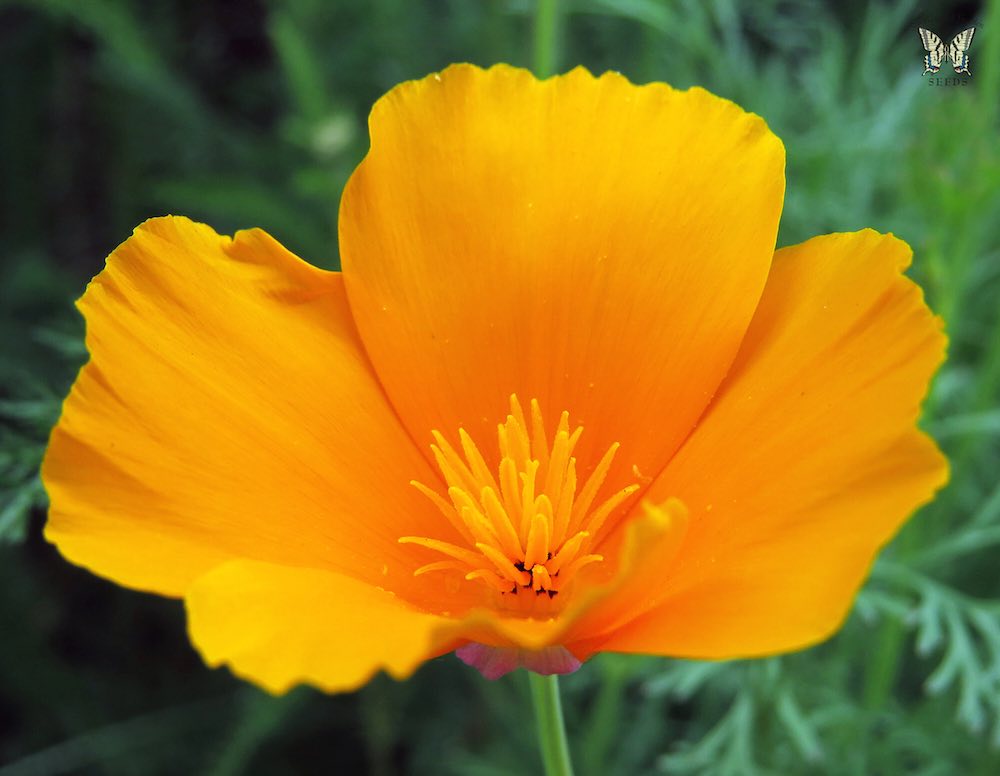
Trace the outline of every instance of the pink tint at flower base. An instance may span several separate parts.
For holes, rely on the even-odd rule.
[[[567,674],[574,672],[583,664],[563,646],[552,646],[539,650],[529,650],[513,647],[497,647],[471,642],[455,650],[456,656],[465,663],[479,670],[486,679],[495,680],[518,668],[524,668],[542,675]]]

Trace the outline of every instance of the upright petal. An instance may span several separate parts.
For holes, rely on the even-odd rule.
[[[587,429],[579,447],[581,466],[593,466],[613,441],[623,445],[608,482],[616,483],[636,465],[644,476],[659,470],[692,427],[730,365],[765,283],[783,194],[783,147],[759,118],[701,90],[677,91],[663,84],[636,87],[614,72],[595,78],[582,69],[540,83],[529,72],[499,65],[486,71],[460,64],[423,80],[400,85],[377,103],[370,117],[371,150],[348,184],[341,207],[340,236],[348,298],[363,341],[389,396],[416,441],[428,440],[431,428],[449,432],[463,425],[475,439],[489,438],[510,394],[536,398],[553,414],[565,410]]]
[[[44,463],[42,475],[52,503],[46,534],[69,559],[125,585],[180,596],[191,581],[211,567],[234,557],[337,570],[389,587],[411,588],[426,584],[411,577],[413,563],[396,539],[403,534],[448,528],[407,482],[431,473],[389,407],[359,343],[346,303],[341,276],[306,265],[261,231],[240,232],[233,240],[180,217],[148,221],[114,252],[78,304],[87,321],[87,345],[91,355],[64,406]]]
[[[870,231],[821,237],[778,252],[761,303],[730,374],[696,430],[646,495],[653,500],[676,496],[688,506],[690,518],[686,537],[674,563],[662,567],[652,595],[644,601],[606,600],[603,625],[577,648],[584,653],[594,649],[717,658],[759,655],[801,647],[826,637],[841,624],[877,552],[908,516],[947,480],[947,464],[932,441],[914,427],[929,378],[942,359],[945,339],[916,286],[899,273],[909,264],[909,249],[902,241]]]

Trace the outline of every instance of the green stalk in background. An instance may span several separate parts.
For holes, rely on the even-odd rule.
[[[543,676],[532,672],[529,676],[531,691],[537,726],[539,742],[545,768],[546,776],[574,776],[569,753],[559,694],[558,679],[557,675]]]
[[[558,8],[559,0],[538,0],[534,20],[533,49],[533,67],[536,77],[545,78],[554,74],[557,66],[561,16]]]

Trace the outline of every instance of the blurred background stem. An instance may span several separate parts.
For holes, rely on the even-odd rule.
[[[545,78],[554,74],[558,65],[558,55],[560,31],[560,17],[559,0],[537,0],[534,21],[533,56],[533,68],[536,75],[540,78]]]
[[[535,714],[539,743],[545,768],[546,776],[572,776],[573,772],[568,746],[560,701],[558,679],[556,675],[544,676],[531,672],[529,678],[532,698]]]

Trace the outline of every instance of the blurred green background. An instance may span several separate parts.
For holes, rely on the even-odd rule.
[[[1000,764],[1000,4],[693,0],[561,0],[549,28],[530,0],[273,0],[34,0],[0,0],[0,686],[0,776],[66,774],[528,774],[541,772],[523,675],[489,684],[449,655],[431,662],[406,684],[380,678],[357,694],[328,697],[304,688],[273,699],[219,671],[207,671],[187,642],[180,604],[118,588],[66,563],[40,538],[46,501],[36,475],[48,430],[85,351],[73,302],[109,253],[142,219],[167,212],[190,215],[224,232],[259,225],[315,264],[337,266],[336,213],[341,187],[366,150],[365,116],[373,101],[391,86],[458,61],[528,65],[620,70],[633,80],[702,85],[764,116],[788,148],[788,191],[779,244],[791,244],[818,233],[871,227],[903,236],[916,251],[912,273],[948,324],[951,357],[937,378],[923,421],[953,461],[952,483],[884,552],[845,629],[828,643],[802,653],[755,662],[707,663],[601,656],[562,683],[570,736],[579,774],[998,774]],[[918,24],[949,37],[975,24],[969,84],[936,85],[923,75]]]

